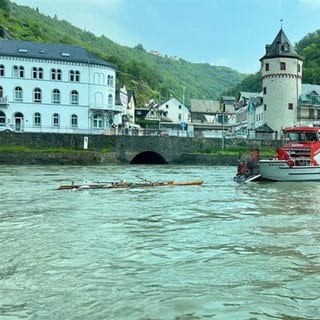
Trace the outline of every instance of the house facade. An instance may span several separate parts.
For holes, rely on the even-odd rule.
[[[186,124],[191,121],[191,114],[188,108],[176,98],[170,98],[170,99],[160,104],[159,103],[158,110],[161,112],[165,113],[167,118],[168,118],[174,123],[180,124],[184,123]]]
[[[12,124],[16,131],[37,132],[84,133],[99,133],[103,130],[110,128],[117,118],[124,110],[115,104],[115,91],[116,67],[79,47],[61,44],[49,44],[33,42],[10,40],[0,40],[0,125]]]

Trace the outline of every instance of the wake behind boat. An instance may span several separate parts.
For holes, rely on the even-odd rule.
[[[134,183],[121,181],[117,182],[108,182],[106,183],[102,182],[90,183],[76,184],[72,183],[69,185],[61,185],[57,190],[70,190],[77,191],[89,189],[108,189],[129,188],[137,188],[154,187],[169,186],[167,187],[180,186],[190,186],[194,185],[199,186],[203,184],[203,180],[183,181],[182,182],[176,181],[156,182],[146,181],[142,182]]]

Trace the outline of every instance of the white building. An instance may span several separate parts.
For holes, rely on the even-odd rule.
[[[114,65],[103,60],[79,47],[62,44],[50,44],[11,40],[0,40],[0,125],[12,124],[16,131],[37,132],[84,133],[99,133],[112,125],[117,114],[124,112],[121,108],[115,106],[115,85],[116,69]]]
[[[282,129],[286,127],[300,125],[320,126],[320,109],[319,86],[306,85],[302,84],[302,58],[298,55],[282,28],[281,28],[271,45],[266,45],[266,53],[261,59],[261,69],[262,93],[240,93],[237,109],[237,126],[251,133],[255,133],[254,137],[273,138],[277,138],[281,137]]]
[[[166,112],[166,115],[173,123],[182,124],[182,125],[191,122],[191,114],[188,108],[182,103],[175,98],[171,98],[163,103],[161,103],[158,107],[158,109],[164,111],[162,112]]]
[[[301,93],[302,65],[302,59],[296,52],[294,48],[288,39],[282,28],[281,28],[271,45],[267,45],[265,55],[260,59],[261,63],[261,71],[263,95],[263,107],[264,111],[263,118],[264,123],[276,132],[280,132],[284,127],[296,125],[297,121],[298,100]]]

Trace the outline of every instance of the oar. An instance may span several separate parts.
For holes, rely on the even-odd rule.
[[[136,177],[146,182],[153,184],[154,182],[151,181],[147,179],[136,175]]]
[[[95,181],[91,183],[104,184],[112,184],[116,182],[113,181]]]

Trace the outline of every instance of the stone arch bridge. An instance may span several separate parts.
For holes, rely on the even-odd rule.
[[[143,163],[176,163],[180,161],[183,155],[187,152],[195,152],[198,147],[197,144],[191,144],[189,139],[178,137],[146,137],[118,136],[116,140],[116,153],[119,160],[123,163],[130,163],[134,164]]]

